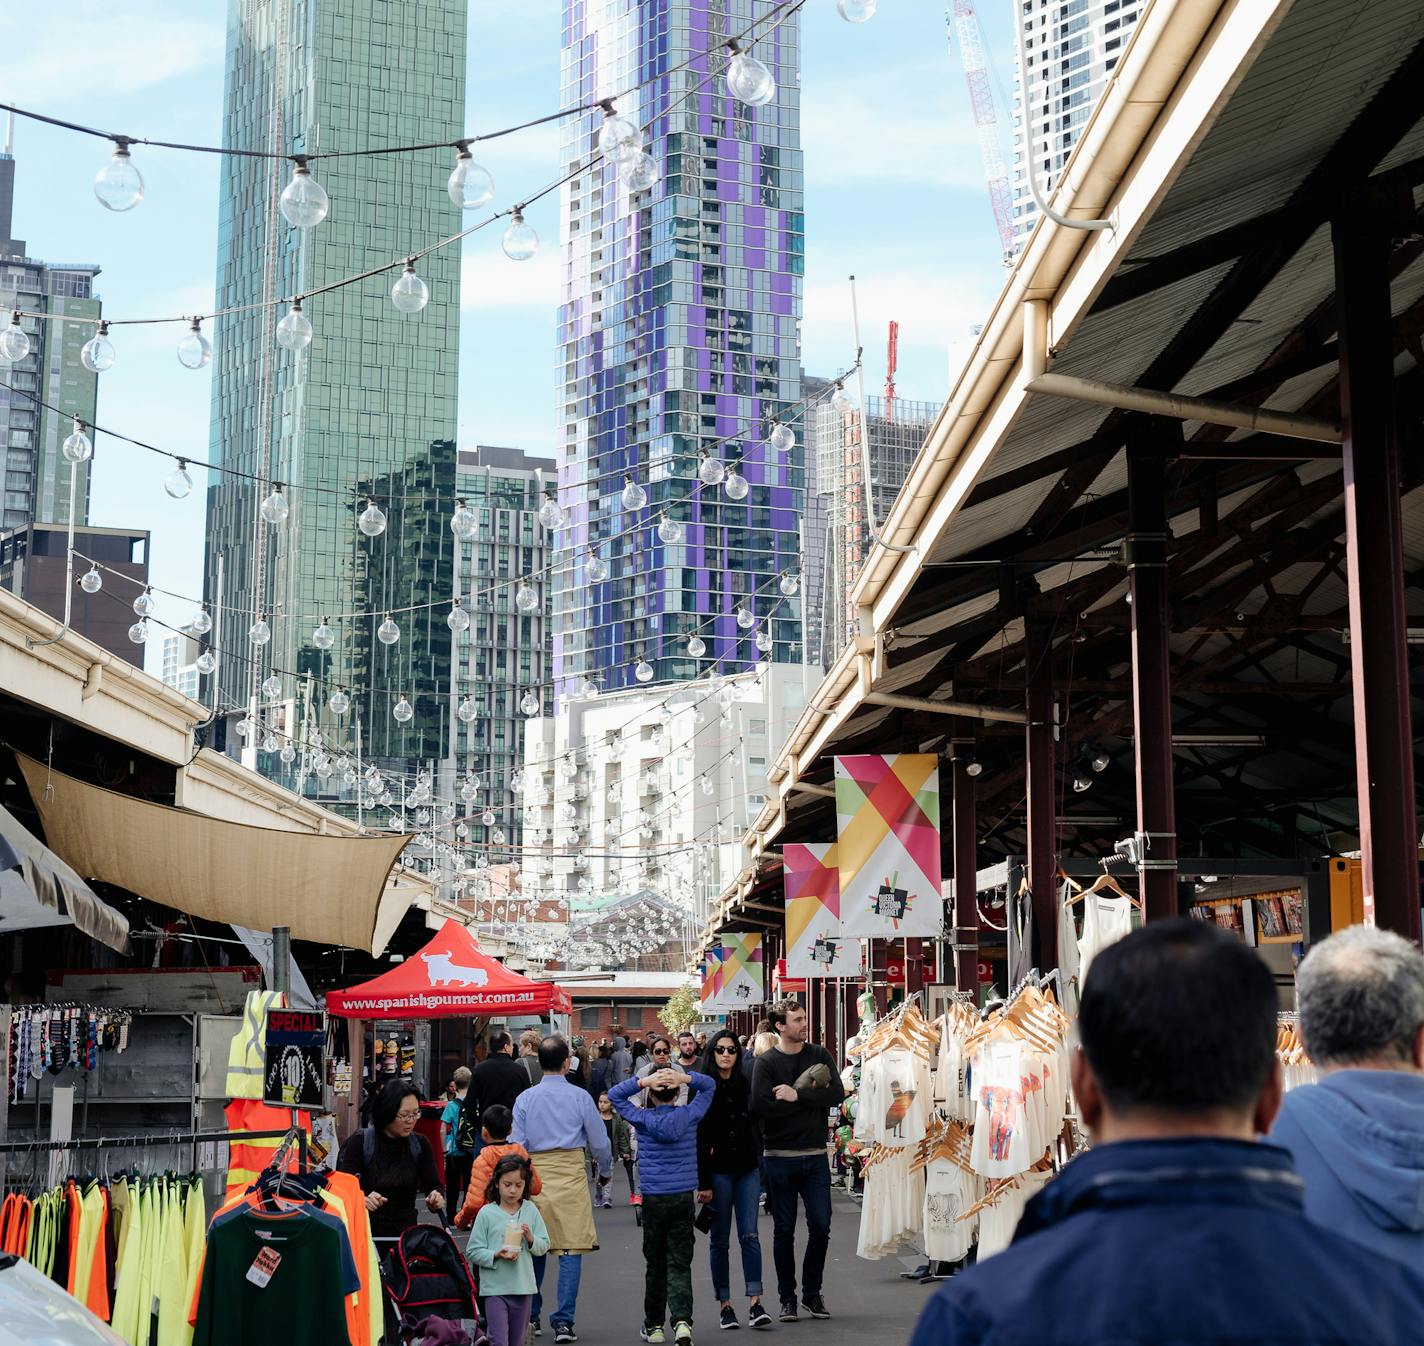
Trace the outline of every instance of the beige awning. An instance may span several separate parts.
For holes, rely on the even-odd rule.
[[[266,828],[219,819],[127,796],[82,782],[16,753],[51,849],[82,875],[111,884],[191,915],[257,929],[288,926],[292,937],[372,951],[375,941],[377,916],[389,872],[410,837],[385,835],[336,837]]]

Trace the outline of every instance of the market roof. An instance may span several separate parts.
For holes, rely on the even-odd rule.
[[[1181,726],[1262,739],[1229,754],[1203,746],[1178,759],[1178,829],[1229,826],[1251,846],[1290,853],[1297,826],[1348,842],[1355,824],[1344,584],[1340,445],[1329,442],[1338,406],[1332,219],[1365,192],[1396,241],[1390,260],[1397,397],[1414,444],[1403,484],[1407,583],[1424,581],[1424,455],[1418,453],[1424,290],[1418,187],[1424,180],[1424,10],[1413,0],[1153,3],[1145,11],[1060,180],[1051,204],[1072,218],[1111,220],[1111,229],[1089,232],[1039,220],[872,548],[853,594],[861,630],[829,672],[771,768],[775,793],[748,835],[754,862],[775,841],[834,835],[830,753],[948,749],[952,734],[971,733],[982,761],[980,845],[1019,851],[1025,619],[1052,623],[1077,734],[1092,734],[1115,759],[1130,751],[1126,582],[1121,547],[1127,529],[1126,446],[1159,446],[1169,458],[1174,697]],[[1037,373],[1039,339],[1054,373],[1268,409],[1295,417],[1314,439],[1158,418],[1027,390]],[[1066,834],[1065,845],[1092,849],[1131,828],[1132,799],[1107,772],[1088,797],[1096,820]],[[1011,749],[1000,772],[994,747],[1006,733]],[[730,890],[711,929],[739,904]],[[968,719],[949,720],[945,703],[963,703]]]

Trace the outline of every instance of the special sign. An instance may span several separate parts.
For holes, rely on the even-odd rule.
[[[325,1015],[314,1011],[279,1009],[267,1011],[265,1039],[265,1067],[263,1101],[269,1104],[292,1108],[320,1108],[323,1102],[324,1064],[327,1033]]]

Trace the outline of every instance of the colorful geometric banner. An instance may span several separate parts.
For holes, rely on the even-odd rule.
[[[714,945],[709,948],[705,956],[700,995],[700,1005],[703,1013],[712,1013],[717,1011],[717,1004],[722,982],[723,951],[720,945]]]
[[[938,759],[932,754],[838,756],[834,760],[838,834],[837,852],[842,935],[888,938],[937,936],[942,933],[944,908],[941,885]]]
[[[729,932],[723,934],[722,953],[721,986],[716,1005],[722,1011],[764,1004],[765,987],[762,939],[761,934]]]
[[[833,977],[858,976],[861,971],[861,946],[858,940],[842,937],[836,843],[790,844],[782,846],[785,901],[785,948],[786,974],[791,977]]]

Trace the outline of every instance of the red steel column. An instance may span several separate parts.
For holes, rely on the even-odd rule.
[[[1167,537],[1165,459],[1160,448],[1129,446],[1127,457],[1130,518],[1127,551],[1131,604],[1131,638],[1137,822],[1140,846],[1139,881],[1145,919],[1160,919],[1177,914],[1176,844],[1172,743],[1171,688],[1167,586]]]
[[[1372,908],[1375,923],[1419,943],[1421,935],[1418,843],[1403,568],[1400,459],[1393,398],[1394,370],[1388,234],[1371,223],[1367,202],[1333,225],[1339,346],[1351,655],[1363,889],[1367,920]]]
[[[1058,918],[1057,869],[1057,735],[1054,720],[1051,625],[1029,619],[1025,632],[1027,725],[1025,739],[1027,786],[1027,868],[1037,945],[1033,963],[1044,973],[1057,967],[1057,924]]]

